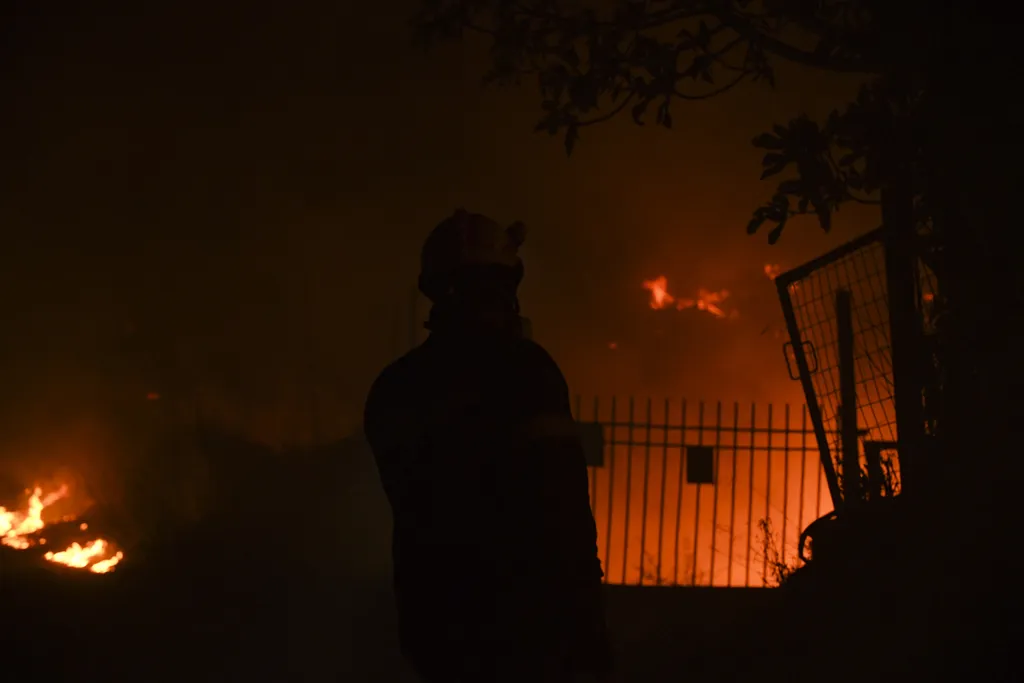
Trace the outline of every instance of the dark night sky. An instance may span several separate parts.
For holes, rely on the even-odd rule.
[[[856,83],[783,68],[776,93],[758,85],[676,110],[676,131],[637,127],[625,120],[585,132],[574,157],[566,160],[560,140],[531,132],[538,109],[534,90],[484,91],[477,84],[483,65],[479,45],[449,46],[425,56],[411,47],[405,22],[414,5],[295,0],[264,10],[254,4],[151,1],[116,7],[90,3],[9,3],[3,62],[7,95],[3,113],[2,219],[5,239],[0,290],[6,332],[0,346],[8,421],[57,430],[120,382],[114,353],[129,323],[176,350],[162,362],[183,385],[202,387],[207,409],[269,440],[302,429],[311,391],[317,395],[322,433],[340,434],[356,423],[368,383],[408,338],[408,294],[415,280],[419,243],[433,224],[459,205],[530,226],[523,308],[577,390],[589,393],[666,392],[700,398],[783,400],[797,396],[794,384],[777,390],[763,386],[785,373],[778,341],[758,334],[779,312],[763,263],[792,266],[875,225],[874,212],[843,210],[830,237],[809,222],[793,225],[776,248],[743,232],[750,212],[773,188],[758,181],[759,154],[748,141],[771,123],[803,111],[820,114],[849,96]],[[659,343],[661,358],[639,361],[637,349],[651,324],[641,281],[663,273],[680,295],[702,286],[729,289],[743,321],[698,359],[690,341]],[[708,377],[724,366],[744,374],[750,363],[750,386],[717,387]],[[771,372],[750,358],[774,358]],[[664,373],[640,365],[662,362]]]

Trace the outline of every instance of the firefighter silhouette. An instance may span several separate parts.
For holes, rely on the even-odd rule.
[[[393,512],[394,578],[402,651],[425,682],[568,681],[581,674],[603,679],[611,666],[605,629],[595,523],[590,509],[585,454],[572,416],[566,379],[546,350],[525,336],[516,293],[524,268],[517,252],[526,235],[521,222],[505,228],[485,217],[460,210],[434,229],[423,246],[419,288],[432,302],[426,341],[385,369],[376,380],[365,403],[364,428]]]

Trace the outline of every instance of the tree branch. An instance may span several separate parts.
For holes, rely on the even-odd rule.
[[[608,112],[593,119],[583,121],[579,121],[575,124],[580,127],[603,123],[613,118],[621,112],[635,97],[637,93],[631,90],[621,102]]]
[[[674,96],[684,100],[701,100],[710,98],[721,94],[733,88],[751,75],[749,71],[743,71],[736,76],[733,80],[706,93],[698,95],[692,95],[681,92],[676,88],[673,89]]]
[[[844,59],[833,56],[826,56],[801,49],[773,36],[769,32],[760,30],[751,22],[752,17],[735,14],[727,10],[719,10],[714,13],[719,20],[728,25],[739,35],[748,41],[779,57],[808,67],[846,73],[878,74],[883,71],[879,66],[870,64],[863,60]]]

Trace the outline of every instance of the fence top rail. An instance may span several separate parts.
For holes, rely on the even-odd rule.
[[[805,434],[811,436],[815,434],[814,429],[788,426],[781,423],[773,426],[754,426],[727,422],[695,424],[662,423],[642,421],[615,421],[599,419],[581,419],[577,422],[589,424],[598,424],[605,427],[642,429],[665,430],[670,432],[687,431],[712,431],[717,429],[723,432],[737,430],[746,433],[787,433],[795,435]],[[826,434],[839,434],[834,430],[826,430]]]
[[[759,444],[735,443],[729,441],[724,443],[699,444],[703,448],[717,449],[729,452],[734,451],[738,453],[752,451],[778,453],[818,453],[817,444],[810,441],[804,444],[798,443]],[[659,440],[648,441],[644,440],[607,440],[604,446],[622,446],[636,448],[667,449],[671,450],[686,449],[698,446],[694,443],[672,441],[666,442]]]
[[[813,272],[848,255],[852,254],[869,245],[883,240],[884,234],[884,227],[879,227],[833,250],[815,258],[793,269],[779,275],[775,279],[776,286],[781,289],[786,289],[794,283],[804,279]]]
[[[775,410],[781,413],[786,407],[797,413],[805,407],[805,403],[741,401],[711,400],[691,400],[686,398],[668,397],[659,396],[655,397],[613,394],[605,396],[575,394],[573,398],[573,407],[592,411],[592,406],[596,404],[604,406],[615,404],[624,409],[631,405],[637,408],[649,404],[653,407],[668,403],[677,406],[685,405],[696,409],[702,406],[706,409],[719,407],[724,408],[740,407],[749,408],[754,407],[758,409]]]

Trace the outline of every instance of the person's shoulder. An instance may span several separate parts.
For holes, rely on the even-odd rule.
[[[524,337],[516,337],[512,343],[514,352],[518,357],[538,363],[557,366],[557,364],[547,350],[539,343],[531,339]]]
[[[421,348],[417,347],[391,362],[380,371],[371,386],[368,396],[368,402],[375,397],[388,394],[392,391],[408,385],[415,375],[422,353]]]
[[[516,341],[516,354],[518,369],[532,376],[537,377],[558,385],[565,384],[565,378],[558,364],[547,350],[540,344],[530,339],[522,338]]]
[[[416,401],[410,394],[410,388],[414,387],[417,379],[416,367],[418,354],[414,350],[388,364],[375,378],[366,396],[363,407],[362,423],[363,431],[375,452],[379,451],[383,444],[388,443],[394,430],[394,420],[401,419],[408,412],[410,401]]]

